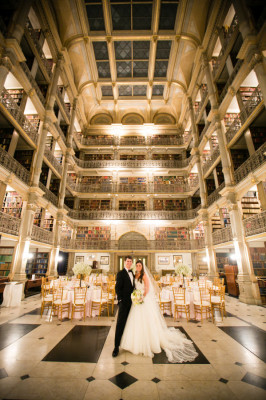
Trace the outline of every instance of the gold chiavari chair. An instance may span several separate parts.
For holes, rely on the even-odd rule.
[[[162,298],[161,289],[159,292],[159,304],[162,314],[163,315],[168,312],[169,312],[169,315],[172,316],[172,303],[170,299],[171,298],[167,299],[168,300]]]
[[[212,319],[212,320],[214,324],[214,320],[215,310],[217,310],[221,313],[222,321],[223,319],[223,314],[226,318],[225,298],[225,286],[220,286],[219,290],[218,290],[217,294],[214,295],[211,290],[209,296],[210,296],[210,300]]]
[[[45,309],[48,309],[49,312],[50,306],[52,310],[53,299],[53,295],[50,286],[50,284],[44,283],[41,288],[41,300],[42,298],[41,305],[41,318]]]
[[[211,306],[209,299],[210,298],[209,291],[205,288],[200,288],[199,290],[200,294],[200,298],[199,301],[195,301],[193,302],[194,306],[195,314],[199,313],[201,316],[201,322],[203,322],[203,317],[205,313],[206,317],[206,318],[210,318]]]
[[[79,312],[83,312],[83,317],[85,322],[86,306],[86,301],[87,287],[74,287],[74,303],[73,301],[72,306],[71,321],[74,313]]]
[[[94,288],[93,293],[91,304],[91,316],[93,312],[93,311],[98,312],[98,315],[101,316],[102,312],[107,309],[107,314],[109,318],[109,304],[108,293],[107,288],[103,288],[103,284],[99,286],[95,286],[95,290]]]
[[[112,316],[114,312],[114,303],[116,295],[115,288],[115,282],[113,281],[107,285],[108,295],[108,306],[112,307],[111,308]]]
[[[61,321],[62,319],[63,312],[67,311],[68,313],[68,317],[69,319],[70,309],[70,302],[67,298],[67,292],[63,287],[59,287],[59,288],[53,291],[53,297],[52,310],[50,318],[53,316],[51,315],[57,315],[59,319],[60,313],[61,315]]]
[[[190,317],[190,304],[189,300],[186,300],[186,292],[185,288],[181,288],[173,287],[172,290],[173,290],[174,300],[174,318],[177,319],[178,317],[178,313],[185,313],[186,315],[187,321],[189,321]]]

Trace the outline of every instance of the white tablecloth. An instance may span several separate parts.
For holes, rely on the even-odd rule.
[[[23,289],[24,287],[23,283],[14,282],[10,282],[6,284],[3,294],[3,300],[2,307],[15,307],[20,305],[23,293]]]

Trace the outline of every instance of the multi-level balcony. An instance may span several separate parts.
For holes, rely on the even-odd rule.
[[[31,239],[38,242],[49,244],[53,244],[53,232],[47,230],[37,226],[33,225],[32,228]]]
[[[70,114],[68,109],[65,103],[61,93],[58,87],[56,93],[56,94],[58,101],[61,105],[67,117],[68,121],[70,121]]]
[[[220,156],[220,150],[218,145],[214,150],[209,159],[204,163],[202,168],[203,170],[203,174],[206,175],[206,174],[211,167],[213,167],[214,163],[217,161]]]
[[[248,174],[253,172],[265,164],[266,158],[265,153],[266,155],[266,143],[265,143],[251,156],[234,172],[234,177],[236,185],[237,184],[248,176]]]
[[[263,212],[251,217],[244,220],[244,225],[245,233],[247,237],[252,236],[266,232],[266,211]]]
[[[17,124],[19,129],[24,137],[29,140],[29,139],[36,145],[37,145],[38,137],[38,133],[23,113],[20,109],[17,104],[12,97],[4,87],[0,95],[0,103],[4,106],[3,109],[4,111],[8,110],[7,117],[9,117],[8,113],[13,117]]]
[[[40,188],[44,193],[43,197],[45,198],[53,204],[53,205],[57,207],[58,205],[58,200],[59,200],[57,196],[53,193],[40,182],[39,181],[39,186]]]
[[[37,95],[39,99],[43,105],[44,107],[45,105],[45,99],[36,81],[33,77],[26,63],[27,62],[21,62],[20,65],[22,69],[30,83],[33,88],[34,88]]]
[[[51,152],[49,148],[47,147],[45,147],[44,157],[46,158],[46,159],[59,174],[60,175],[62,175],[62,166]]]
[[[29,185],[30,179],[30,172],[26,169],[16,160],[13,157],[0,147],[0,165],[9,172],[11,172],[19,179],[26,184]]]
[[[4,233],[16,236],[20,235],[19,234],[21,220],[18,218],[16,218],[6,213],[0,212],[0,231]]]
[[[230,75],[229,79],[227,80],[226,84],[223,89],[219,97],[219,101],[221,104],[223,100],[228,91],[228,89],[232,84],[236,76],[242,65],[244,61],[245,60],[239,59],[236,64],[231,74]]]
[[[231,226],[230,226],[217,230],[214,232],[212,234],[213,245],[216,245],[232,241],[233,239],[232,233]]]

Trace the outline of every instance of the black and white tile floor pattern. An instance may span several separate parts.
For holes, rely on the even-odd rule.
[[[182,319],[176,322],[171,318],[166,318],[168,326],[175,326],[194,342],[199,355],[193,363],[170,364],[163,352],[152,358],[137,356],[121,350],[117,358],[112,358],[115,324],[114,316],[72,321],[68,320],[59,321],[54,317],[51,322],[48,315],[40,316],[39,294],[24,300],[20,308],[10,309],[0,308],[0,399],[48,400],[53,399],[111,400],[154,399],[198,399],[233,399],[250,400],[265,399],[266,391],[265,342],[265,333],[266,311],[264,307],[246,305],[233,298],[226,298],[228,317],[217,325],[209,321],[189,323]]]

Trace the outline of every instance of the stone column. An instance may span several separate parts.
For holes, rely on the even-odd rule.
[[[237,204],[235,189],[224,188],[222,194],[227,200],[227,207],[229,210],[234,246],[238,270],[238,281],[240,293],[239,300],[248,304],[261,304],[260,294],[257,280],[255,276],[248,246],[246,240],[241,213]]]
[[[265,61],[265,58],[259,53],[255,53],[253,57],[254,63],[254,70],[256,74],[262,94],[264,101],[264,106],[266,103],[266,73],[263,64],[263,57]]]
[[[197,253],[193,252],[191,254],[192,270],[192,275],[195,276],[199,276],[198,265]]]
[[[16,10],[13,16],[13,19],[11,27],[10,32],[8,32],[8,36],[16,39],[19,44],[23,36],[26,23],[27,19],[30,9],[31,5],[34,2],[31,0],[20,0],[19,4],[16,8]]]
[[[12,68],[12,62],[7,53],[6,53],[4,48],[2,47],[0,50],[0,92],[1,94],[3,87],[4,89],[4,84],[8,74],[11,70]]]
[[[63,216],[62,212],[58,212],[57,214],[56,221],[54,229],[54,240],[53,247],[50,254],[49,263],[47,271],[47,275],[57,276],[58,274],[57,270],[58,258],[60,246],[61,229],[62,227]]]
[[[68,148],[65,157],[63,168],[62,177],[60,186],[59,195],[58,207],[59,209],[63,209],[64,207],[64,202],[66,186],[67,176],[68,168],[70,157],[69,150],[73,150]]]

